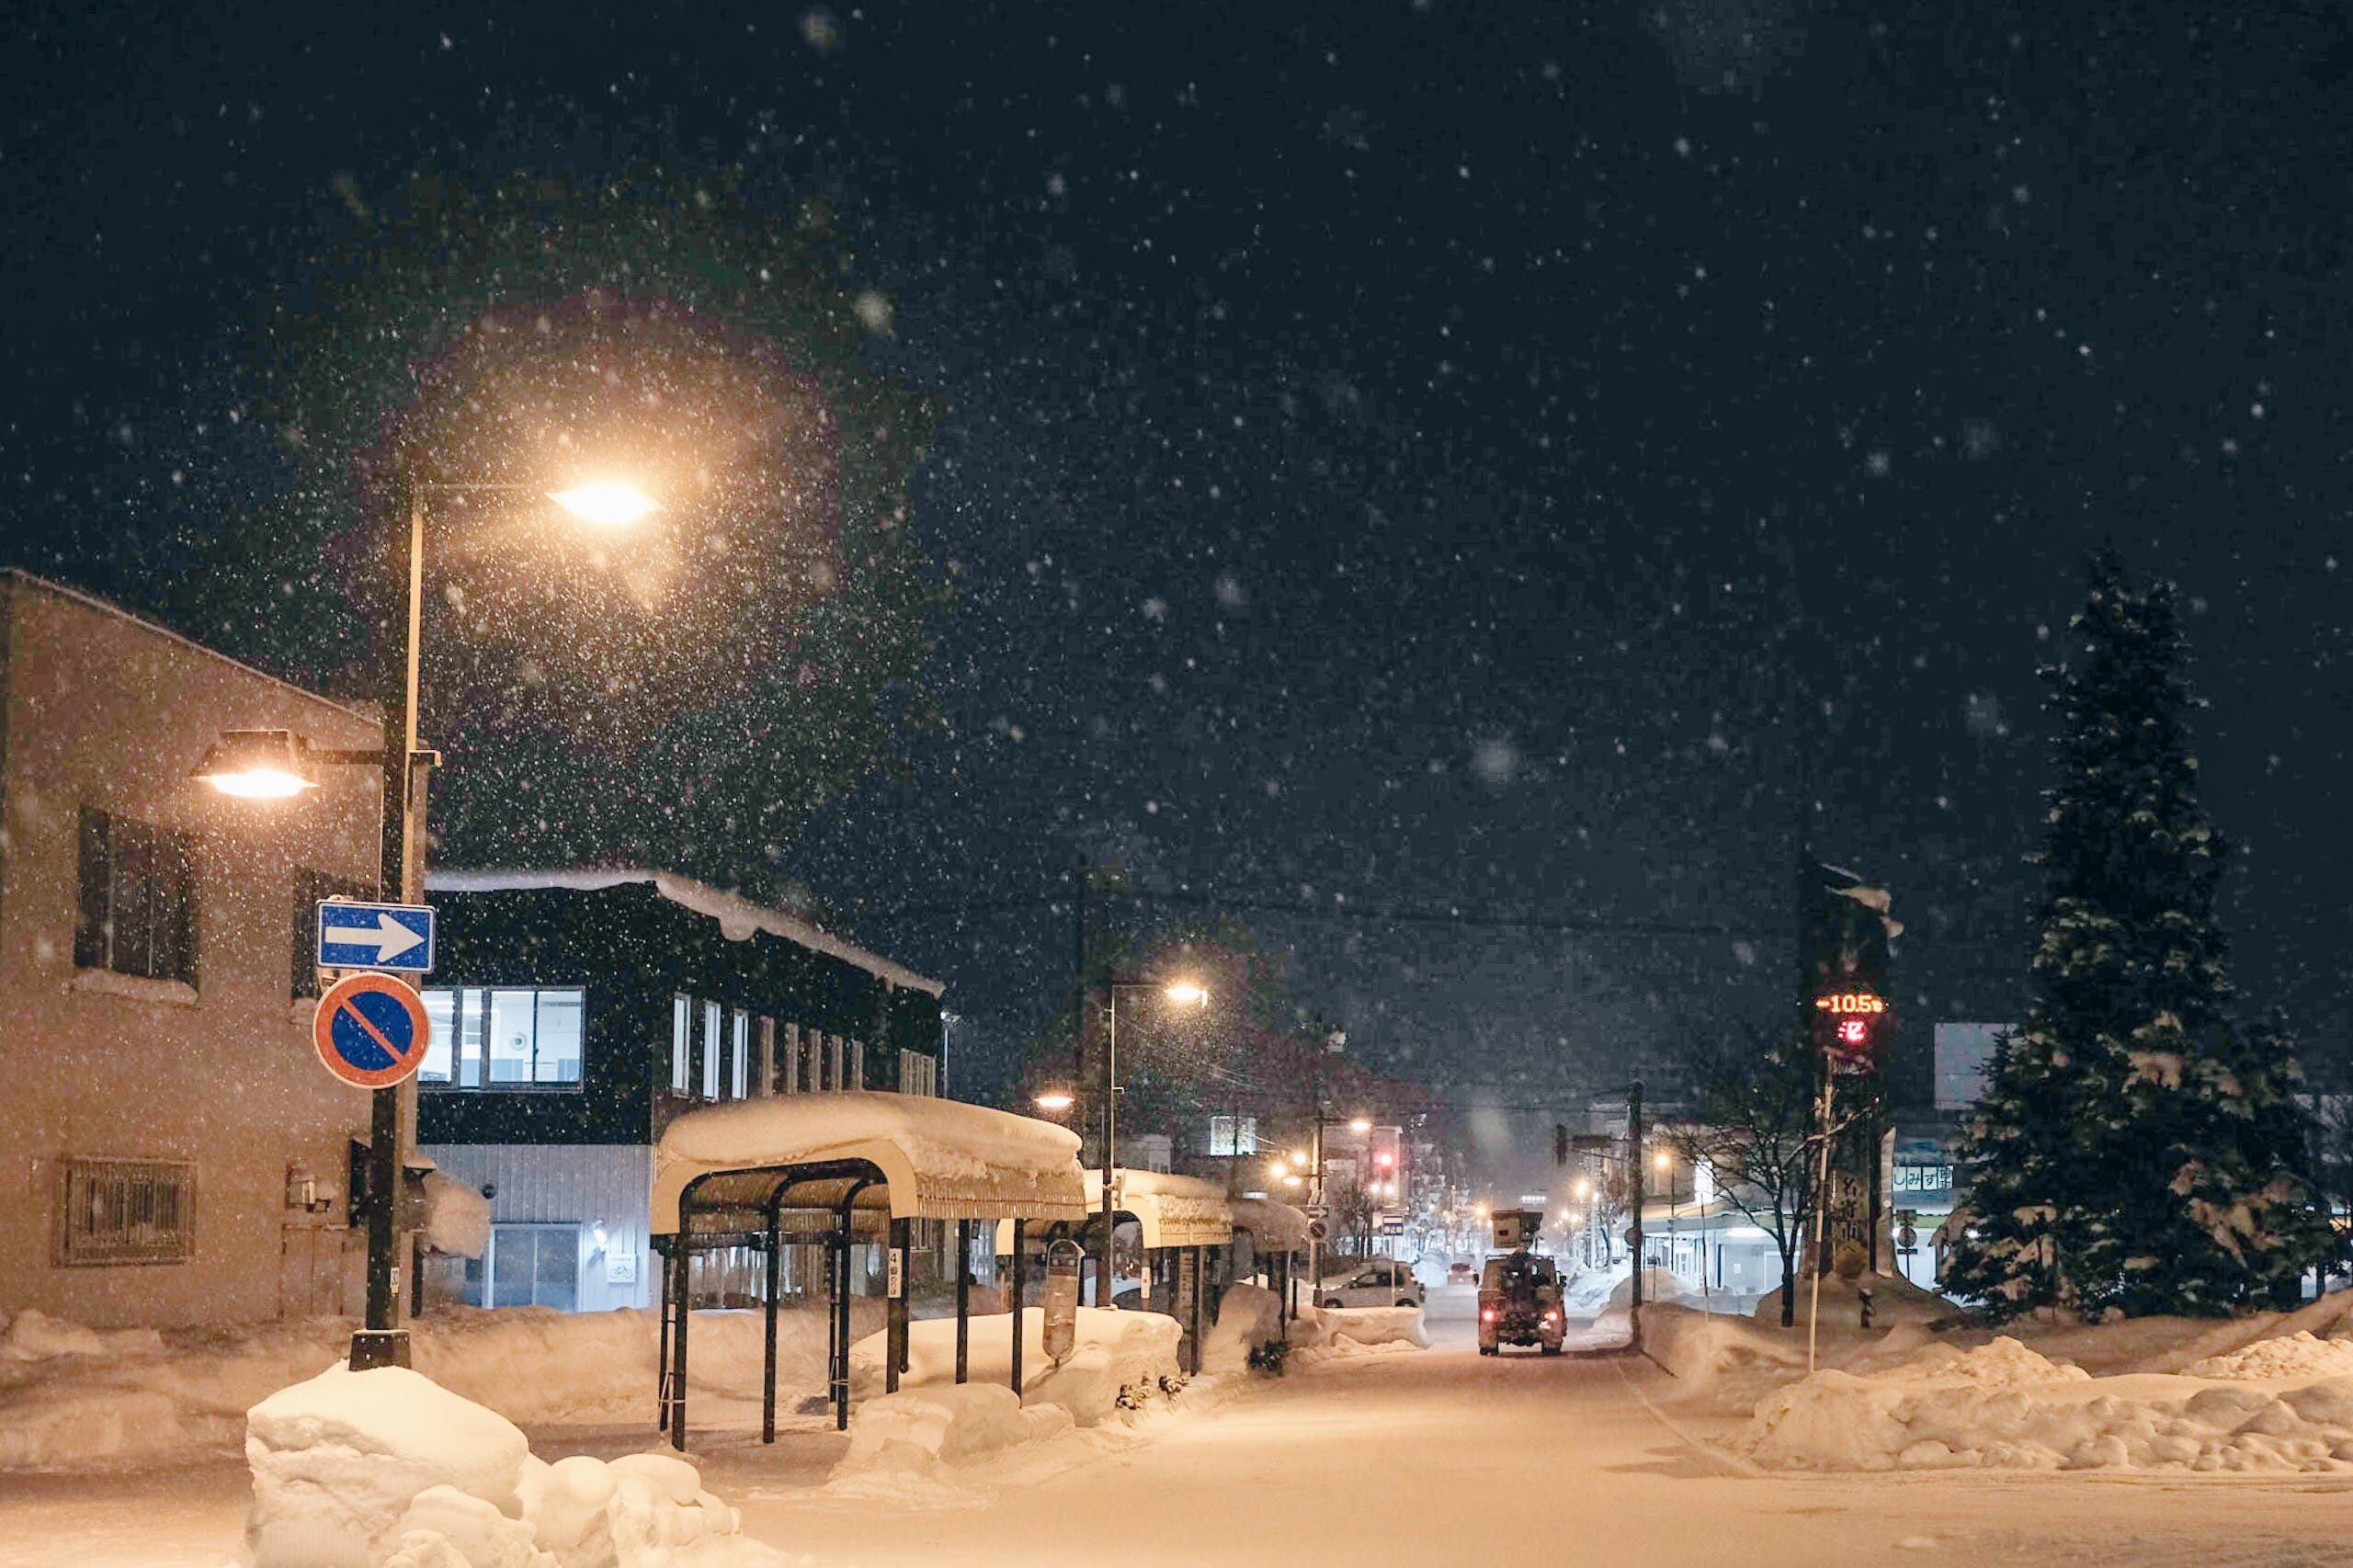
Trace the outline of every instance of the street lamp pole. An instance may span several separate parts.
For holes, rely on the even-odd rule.
[[[407,529],[394,531],[394,577],[405,578],[406,600],[400,641],[384,662],[381,895],[407,904],[423,903],[427,779],[438,755],[420,748],[418,733],[425,506],[423,487],[412,485]],[[407,1333],[399,1326],[397,1279],[403,1166],[414,1136],[416,1089],[413,1079],[371,1093],[364,1325],[351,1338],[348,1364],[353,1370],[411,1364]]]
[[[1122,983],[1115,980],[1108,983],[1108,1015],[1104,1079],[1104,1137],[1100,1210],[1103,1235],[1097,1280],[1097,1307],[1111,1306],[1113,1244],[1115,1211],[1113,1184],[1117,1163],[1117,1040],[1118,995],[1122,990],[1140,991],[1155,989],[1152,983]],[[1159,987],[1170,1001],[1207,1006],[1207,990],[1189,982],[1179,981]]]

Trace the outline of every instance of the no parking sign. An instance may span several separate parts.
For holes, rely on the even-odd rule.
[[[419,1070],[430,1041],[430,1026],[422,999],[412,986],[392,976],[364,971],[338,981],[323,994],[314,1016],[314,1043],[323,1064],[337,1078],[361,1088],[379,1089],[396,1085]]]

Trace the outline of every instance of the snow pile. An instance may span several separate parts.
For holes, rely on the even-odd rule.
[[[1372,1347],[1427,1348],[1429,1343],[1423,1312],[1417,1308],[1310,1308],[1302,1306],[1290,1330],[1290,1343],[1294,1352],[1307,1352],[1310,1363],[1326,1355],[1347,1356]]]
[[[2302,1378],[2353,1378],[2353,1340],[2318,1338],[2305,1330],[2283,1337],[2261,1340],[2242,1348],[2194,1361],[2181,1369],[2184,1376],[2211,1380],[2259,1381]]]
[[[1740,1319],[1664,1303],[1654,1308],[1645,1304],[1643,1322],[1645,1351],[1677,1379],[1701,1388],[1733,1378],[1799,1368],[1804,1361],[1803,1343]],[[1627,1334],[1624,1318],[1614,1320],[1619,1338]]]
[[[1049,1437],[1074,1429],[1073,1415],[1060,1404],[1045,1403],[1026,1409],[1010,1389],[999,1385],[972,1383],[961,1386],[950,1384],[913,1389],[871,1399],[853,1408],[849,1449],[835,1470],[836,1476],[874,1469],[928,1471],[939,1464],[972,1463],[1037,1438]]]
[[[1230,1285],[1220,1301],[1216,1321],[1203,1332],[1202,1367],[1205,1373],[1220,1376],[1237,1374],[1246,1369],[1250,1354],[1261,1346],[1285,1339],[1280,1297],[1275,1292],[1247,1284]]]
[[[1131,1408],[1179,1379],[1177,1350],[1183,1328],[1175,1318],[1157,1312],[1078,1308],[1074,1352],[1059,1369],[1044,1352],[1042,1308],[1029,1307],[1023,1312],[1025,1402],[1063,1405],[1080,1427],[1099,1426],[1125,1404]],[[910,1323],[908,1369],[901,1374],[901,1390],[954,1385],[954,1321],[935,1319]],[[1010,1375],[1010,1324],[1006,1313],[972,1319],[968,1345],[968,1383],[1007,1386]],[[885,1334],[875,1333],[855,1342],[851,1350],[853,1398],[860,1402],[882,1398],[886,1386]]]
[[[1867,1286],[1872,1293],[1873,1325],[1879,1329],[1904,1323],[1928,1324],[1956,1320],[1961,1311],[1954,1303],[1900,1277],[1866,1274],[1854,1280],[1845,1279],[1834,1272],[1821,1278],[1819,1293],[1823,1325],[1860,1325],[1860,1290]],[[1802,1275],[1794,1283],[1794,1325],[1802,1327],[1811,1320],[1815,1284],[1811,1275]],[[1757,1323],[1780,1324],[1782,1293],[1778,1287],[1762,1297],[1751,1314]]]
[[[231,1454],[244,1438],[245,1410],[271,1393],[341,1361],[348,1346],[349,1323],[330,1319],[195,1330],[97,1333],[28,1311],[18,1314],[0,1349],[23,1334],[25,1349],[0,1356],[0,1469],[63,1469],[141,1462],[207,1449]],[[659,1376],[657,1315],[642,1310],[566,1315],[548,1309],[458,1309],[429,1312],[410,1327],[414,1367],[444,1387],[517,1422],[531,1424],[649,1418]],[[754,1312],[698,1312],[690,1331],[692,1391],[745,1392],[758,1387],[762,1365],[761,1318]],[[779,1314],[779,1393],[788,1404],[824,1389],[825,1317],[822,1305],[795,1305]],[[854,1332],[870,1329],[881,1319],[881,1302],[859,1297],[852,1301]]]
[[[2353,1471],[2353,1382],[2337,1377],[2282,1390],[2154,1373],[2095,1379],[2078,1368],[2053,1362],[2010,1337],[1971,1350],[1937,1343],[1900,1364],[1866,1374],[1824,1369],[1760,1401],[1743,1441],[1759,1463],[1779,1468],[1868,1471],[1973,1467],[2047,1470]],[[2285,1365],[2312,1352],[2292,1347],[2242,1365]]]
[[[1688,1294],[1696,1300],[1700,1293],[1696,1287],[1688,1287],[1678,1276],[1666,1269],[1652,1267],[1643,1270],[1643,1304],[1673,1302],[1682,1299]],[[1608,1298],[1608,1305],[1631,1305],[1633,1282],[1630,1272],[1618,1279]]]
[[[423,1185],[425,1204],[424,1242],[431,1250],[449,1256],[480,1259],[487,1249],[492,1227],[492,1205],[478,1190],[449,1177],[438,1170],[426,1173]]]
[[[255,1568],[750,1568],[783,1562],[781,1556],[742,1537],[737,1513],[703,1490],[694,1466],[665,1455],[639,1453],[607,1462],[584,1456],[547,1465],[531,1455],[522,1433],[505,1419],[403,1368],[355,1372],[337,1368],[272,1395],[249,1412],[246,1448],[255,1489],[245,1540]]]

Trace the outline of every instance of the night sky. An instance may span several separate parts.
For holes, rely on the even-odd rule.
[[[1890,884],[1911,931],[1899,950],[1904,1074],[1921,1082],[1934,1019],[2020,1017],[2044,757],[2035,662],[2053,648],[2100,540],[2184,590],[2209,809],[2245,852],[2226,896],[2243,990],[2284,1000],[2317,1059],[2345,1049],[2347,590],[2353,13],[2342,6],[1873,5],[1782,0],[1645,0],[1645,4],[790,7],[22,7],[6,64],[0,523],[6,560],[148,608],[223,512],[271,480],[237,377],[261,302],[365,200],[426,166],[464,176],[744,165],[764,200],[831,199],[896,318],[874,357],[951,408],[918,483],[917,530],[959,585],[930,670],[950,728],[905,741],[911,780],[870,785],[811,823],[785,868],[870,944],[950,982],[983,1085],[1059,999],[1072,949],[1068,871],[1083,857],[1124,861],[1142,891],[1210,897],[1116,906],[1134,928],[1226,909],[1293,954],[1294,987],[1380,1067],[1534,1108],[1672,1061],[1685,1041],[1784,1017],[1796,842]]]

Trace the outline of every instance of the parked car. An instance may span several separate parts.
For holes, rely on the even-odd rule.
[[[1475,1285],[1478,1280],[1478,1271],[1469,1261],[1459,1260],[1449,1265],[1446,1282],[1450,1285]]]
[[[1426,1291],[1407,1264],[1392,1259],[1380,1257],[1341,1275],[1328,1277],[1317,1290],[1318,1305],[1326,1308],[1358,1307],[1422,1307]]]

